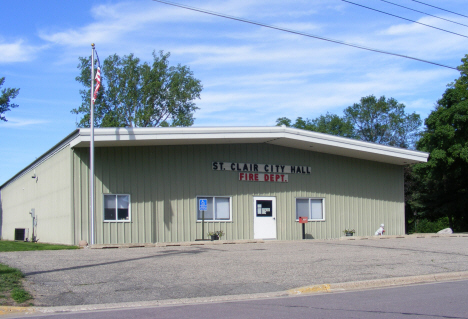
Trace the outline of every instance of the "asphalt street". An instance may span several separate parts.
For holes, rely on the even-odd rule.
[[[275,292],[313,284],[334,283],[462,271],[468,271],[468,237],[440,237],[436,238],[417,238],[343,241],[337,240],[320,241],[316,240],[220,245],[163,247],[122,249],[90,249],[59,251],[6,252],[0,254],[0,262],[21,269],[26,276],[26,286],[35,296],[34,306],[60,306],[130,302]]]
[[[113,309],[115,310],[55,314],[32,316],[32,318],[49,319],[118,319],[137,318],[142,319],[156,318],[160,319],[187,318],[218,319],[218,318],[233,319],[237,318],[250,319],[266,318],[270,319],[291,318],[337,319],[344,318],[372,319],[376,318],[383,319],[411,318],[412,319],[441,318],[468,319],[468,304],[465,299],[468,294],[468,281],[450,282],[426,284],[401,287],[316,295],[261,299],[243,301],[159,307],[147,307],[128,309]]]

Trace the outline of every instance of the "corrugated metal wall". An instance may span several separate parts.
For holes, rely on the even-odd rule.
[[[404,215],[403,168],[399,166],[265,144],[236,144],[229,145],[152,146],[142,147],[116,147],[96,148],[96,243],[134,243],[191,241],[202,237],[201,224],[196,222],[197,195],[232,196],[232,222],[213,222],[205,224],[205,230],[223,230],[227,235],[222,239],[253,239],[253,196],[275,196],[277,200],[277,236],[279,240],[302,239],[301,225],[296,222],[295,197],[325,197],[325,221],[309,222],[306,226],[307,238],[336,238],[342,236],[344,228],[355,228],[357,236],[372,235],[381,223],[385,223],[388,235],[404,233]],[[226,171],[212,171],[212,161],[311,166],[312,175],[289,174],[289,183],[244,182],[238,181],[238,172]],[[75,241],[88,238],[88,149],[76,149],[73,162],[75,224],[76,230]],[[131,194],[131,223],[103,222],[103,197],[104,193]]]
[[[27,171],[17,179],[12,181],[2,189],[2,197],[3,227],[2,239],[14,240],[14,228],[29,228],[29,237],[32,237],[32,219],[29,213],[33,207],[37,216],[37,237],[40,242],[73,244],[73,224],[71,201],[71,151],[68,145],[34,168]],[[30,178],[35,174],[37,179]]]

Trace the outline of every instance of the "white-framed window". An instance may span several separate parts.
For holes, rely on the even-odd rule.
[[[199,199],[207,199],[207,209],[204,214],[205,221],[231,221],[232,214],[231,213],[232,209],[231,204],[231,197],[225,196],[197,196],[197,221],[202,221],[202,211],[199,210]]]
[[[128,222],[131,220],[130,203],[130,195],[126,194],[104,194],[104,222]]]
[[[307,217],[311,221],[324,221],[325,219],[324,198],[296,198],[296,220],[299,220],[299,217]]]

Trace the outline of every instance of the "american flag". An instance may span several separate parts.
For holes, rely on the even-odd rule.
[[[98,55],[96,50],[95,49],[97,63],[97,67],[95,79],[96,85],[94,90],[93,101],[94,103],[96,100],[99,89],[101,85],[101,74],[100,63]]]

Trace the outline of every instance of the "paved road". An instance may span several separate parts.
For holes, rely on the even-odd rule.
[[[19,268],[25,273],[28,287],[34,291],[36,306],[56,306],[113,303],[258,293],[279,291],[312,284],[333,283],[459,271],[468,271],[468,237],[442,238],[339,241],[335,240],[323,241],[312,240],[289,242],[269,242],[261,244],[246,244],[226,245],[95,250],[13,252],[0,254],[0,262]]]
[[[142,319],[151,318],[165,319],[174,318],[200,318],[204,319],[233,318],[253,319],[264,318],[272,319],[287,318],[336,318],[382,319],[391,318],[409,318],[413,319],[426,318],[441,318],[468,319],[468,305],[466,301],[468,293],[468,281],[450,282],[351,292],[289,297],[218,303],[146,308],[122,309],[106,311],[74,313],[35,316],[32,318],[51,319],[117,319],[138,318]]]

